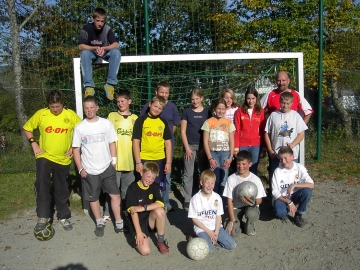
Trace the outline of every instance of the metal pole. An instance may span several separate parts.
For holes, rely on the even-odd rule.
[[[145,35],[146,53],[146,55],[150,55],[150,46],[149,41],[150,43],[149,36],[149,26],[148,9],[149,5],[148,4],[148,0],[144,0],[144,17]],[[151,92],[151,75],[150,64],[148,61],[146,64],[146,71],[148,96],[148,100],[152,99],[151,98],[152,93]]]
[[[321,145],[322,123],[322,88],[323,70],[323,66],[322,62],[323,58],[323,0],[319,0],[319,44],[318,75],[318,115],[317,136],[317,152],[316,159],[320,161],[321,151]]]

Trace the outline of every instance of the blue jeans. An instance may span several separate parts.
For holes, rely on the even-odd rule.
[[[259,162],[260,150],[260,146],[251,146],[247,147],[240,147],[239,150],[245,150],[251,153],[252,155],[252,165],[249,170],[256,175],[257,175],[257,170]]]
[[[291,195],[290,199],[292,200],[295,205],[298,205],[297,209],[297,213],[301,214],[305,214],[307,206],[312,196],[312,189],[308,188],[301,188]],[[288,207],[286,203],[278,199],[274,201],[273,209],[277,218],[282,218],[288,215]]]
[[[92,62],[98,58],[95,51],[87,50],[82,50],[80,56],[82,76],[83,78],[83,84],[84,88],[89,87],[94,87],[95,85],[93,80],[92,71]],[[109,68],[108,72],[107,83],[114,85],[118,84],[117,83],[117,76],[121,58],[121,54],[119,49],[112,49],[106,53],[102,58],[104,60],[109,62]]]
[[[220,187],[220,186],[225,187],[226,182],[228,177],[229,168],[226,168],[222,167],[223,163],[229,158],[230,152],[228,151],[210,151],[212,158],[217,162],[218,166],[215,170],[211,169],[215,174],[216,176],[216,180],[214,188],[214,192],[215,192],[221,195],[223,195],[219,193]]]
[[[215,246],[223,247],[224,248],[230,250],[235,249],[237,245],[237,243],[233,237],[229,235],[230,234],[226,232],[223,227],[220,227],[218,238],[216,244],[215,242]],[[206,232],[202,231],[204,232],[200,232],[197,236],[204,239],[208,244],[209,248],[209,253],[212,253],[213,249],[213,245],[209,236]]]

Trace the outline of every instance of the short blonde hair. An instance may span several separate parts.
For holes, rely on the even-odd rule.
[[[214,172],[210,170],[205,170],[201,173],[200,177],[200,181],[203,185],[207,180],[213,180],[215,183],[216,179],[216,176]]]
[[[292,93],[290,92],[284,91],[286,92],[281,93],[280,98],[280,100],[288,100],[293,101],[294,99],[294,97]]]
[[[164,97],[160,96],[156,95],[158,96],[154,96],[150,102],[152,104],[156,102],[160,102],[158,103],[164,107],[165,107],[166,103],[166,99],[165,101]]]
[[[159,174],[159,167],[156,162],[148,161],[149,162],[145,162],[143,166],[143,173],[147,172],[148,171],[152,172],[154,175],[158,176]]]

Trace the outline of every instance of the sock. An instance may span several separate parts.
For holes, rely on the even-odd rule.
[[[115,222],[116,226],[116,228],[120,229],[124,229],[123,228],[124,225],[123,220],[119,221],[117,221]]]
[[[157,239],[158,237],[158,242],[164,242],[164,235],[158,235],[158,236]]]
[[[101,219],[96,219],[96,222],[97,226],[100,225],[104,225],[104,223],[103,218],[99,218]]]

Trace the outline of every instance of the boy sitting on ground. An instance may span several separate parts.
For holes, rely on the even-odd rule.
[[[206,170],[201,173],[200,180],[201,190],[191,198],[189,208],[188,217],[191,218],[194,224],[194,230],[197,236],[203,238],[208,244],[210,254],[213,250],[213,245],[222,247],[229,250],[235,249],[237,245],[236,241],[224,229],[221,222],[221,215],[223,215],[223,208],[222,199],[219,194],[218,194],[213,191],[215,183],[215,173],[209,170]]]
[[[246,219],[245,228],[244,232],[248,235],[255,235],[255,223],[259,218],[260,211],[259,206],[262,202],[262,197],[266,197],[265,191],[261,181],[259,177],[249,171],[249,170],[252,165],[252,156],[250,152],[243,150],[238,152],[237,157],[236,155],[237,172],[231,175],[228,179],[226,183],[223,195],[225,197],[227,197],[227,202],[229,218],[229,221],[226,226],[226,230],[232,235],[233,235],[240,230],[238,221],[236,217],[240,217],[239,218],[240,223],[244,215]],[[256,185],[258,192],[255,201],[255,205],[249,205],[247,201],[243,201],[237,198],[236,192],[238,185],[246,181],[252,182]]]
[[[288,213],[289,214],[294,217],[294,223],[299,227],[304,227],[308,222],[301,216],[306,213],[307,206],[312,196],[312,190],[314,187],[314,181],[309,175],[306,168],[301,164],[294,162],[294,157],[293,150],[288,146],[284,146],[279,150],[278,154],[280,161],[280,165],[274,172],[272,184],[272,194],[274,198],[273,207],[276,217],[286,222]]]
[[[150,243],[149,236],[150,232],[156,228],[158,241],[157,246],[160,252],[163,254],[169,253],[169,249],[165,240],[164,240],[166,216],[164,208],[164,203],[161,196],[161,192],[157,183],[153,182],[159,173],[159,166],[154,162],[145,162],[142,169],[141,176],[141,180],[131,183],[127,191],[126,200],[127,211],[131,214],[131,221],[130,232],[134,238],[136,247],[140,254],[144,256],[150,254]]]

